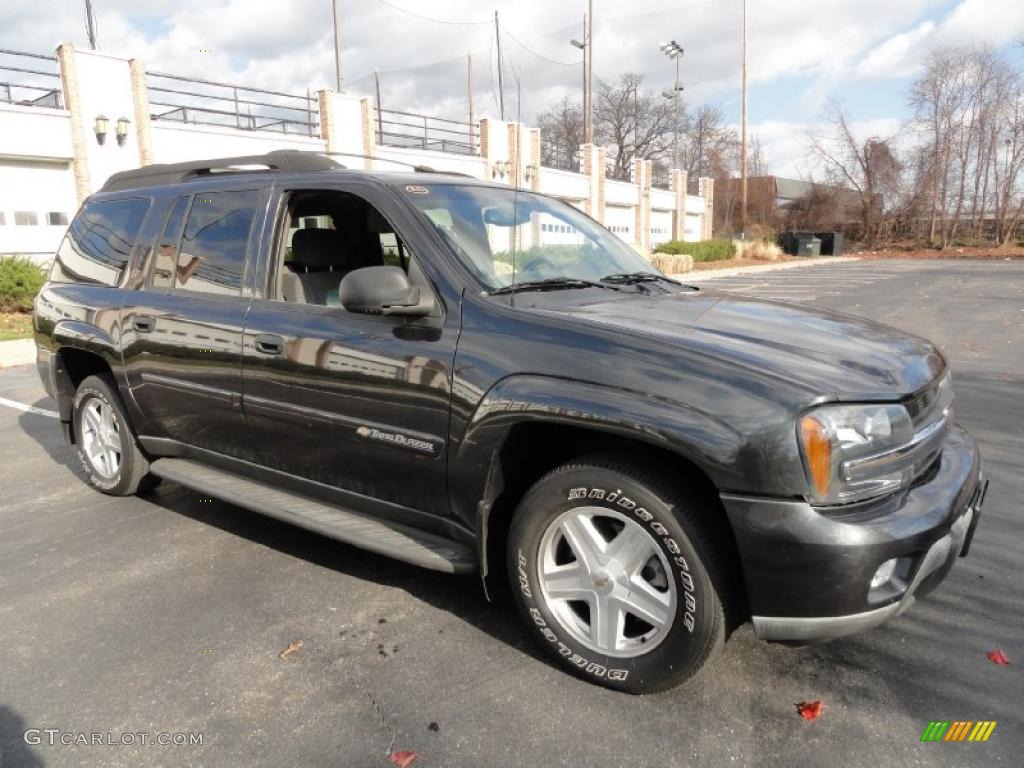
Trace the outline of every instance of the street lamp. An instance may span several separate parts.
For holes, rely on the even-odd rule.
[[[663,54],[671,59],[675,60],[676,68],[675,82],[672,94],[663,91],[664,96],[674,98],[675,105],[673,160],[673,169],[679,169],[680,163],[679,130],[681,119],[681,100],[680,95],[683,90],[680,74],[680,65],[684,50],[674,39],[668,42],[661,42],[659,47]]]

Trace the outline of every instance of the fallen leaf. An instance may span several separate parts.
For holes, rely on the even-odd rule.
[[[303,640],[297,640],[289,644],[287,648],[280,652],[279,657],[280,659],[285,660],[291,655],[303,647]]]
[[[812,702],[800,702],[796,706],[799,713],[806,721],[813,721],[817,719],[821,716],[824,705],[819,699]]]
[[[412,750],[399,750],[388,755],[388,759],[398,768],[408,768],[420,755],[416,752]]]
[[[1011,662],[1005,653],[1001,649],[998,649],[987,652],[986,657],[992,662],[1001,666],[1009,666]]]

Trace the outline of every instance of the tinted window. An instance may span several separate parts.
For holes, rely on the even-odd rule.
[[[128,198],[130,199],[87,202],[72,222],[67,234],[58,251],[50,277],[54,282],[90,282],[115,285],[126,266],[136,238],[150,203],[149,198]]]
[[[249,235],[260,193],[258,190],[195,194],[186,224],[177,261],[175,287],[180,289],[222,294],[238,294],[240,290]]]
[[[154,260],[152,280],[152,287],[160,289],[165,289],[171,286],[173,272],[177,261],[178,251],[186,215],[192,196],[183,196],[176,201],[167,219]]]

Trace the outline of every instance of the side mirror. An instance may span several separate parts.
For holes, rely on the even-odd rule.
[[[339,290],[339,301],[347,311],[363,313],[420,317],[431,313],[434,306],[434,296],[410,285],[407,275],[401,268],[394,266],[372,266],[357,269],[349,273],[342,279]]]

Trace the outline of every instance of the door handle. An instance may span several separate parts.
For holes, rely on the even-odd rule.
[[[282,353],[284,348],[284,341],[281,337],[271,334],[262,334],[255,337],[255,346],[258,351],[264,354],[271,355],[278,355]]]
[[[133,317],[132,324],[134,329],[139,332],[146,333],[151,332],[155,326],[155,318],[147,315],[136,315]]]

